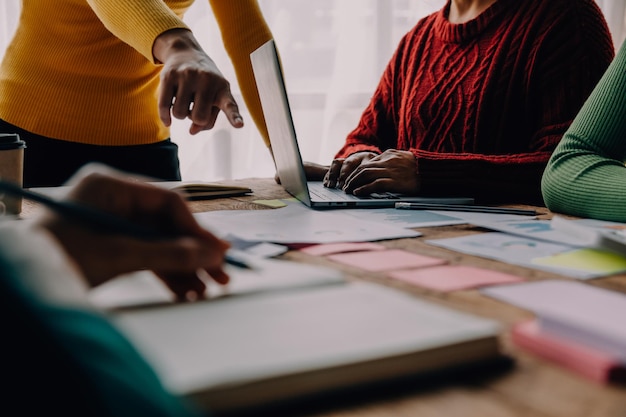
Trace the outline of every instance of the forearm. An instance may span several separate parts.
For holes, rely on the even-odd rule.
[[[542,183],[542,190],[546,204],[551,210],[586,217],[626,222],[626,168],[623,163],[626,158],[626,62],[626,45],[621,50],[604,75],[579,113],[552,156],[545,171]]]
[[[156,63],[153,53],[154,43],[158,36],[169,30],[176,29],[188,29],[184,22],[161,0],[127,1],[112,2],[107,0],[87,0],[92,9],[108,30],[114,35],[135,49],[149,60]]]
[[[544,174],[542,182],[542,190],[546,206],[554,212],[613,221],[626,222],[626,168],[623,162],[604,157],[588,147],[588,143],[569,134],[555,152]]]
[[[209,0],[221,32],[224,46],[233,64],[240,89],[249,112],[266,145],[270,147],[269,135],[267,131],[250,59],[250,53],[272,38],[272,34],[263,16],[256,0],[239,0],[235,2],[227,2],[220,0]]]
[[[542,174],[550,153],[542,152],[528,154],[510,155],[450,154],[436,154],[412,150],[416,158],[421,185],[421,193],[425,195],[467,195],[483,202],[542,204],[540,184]]]
[[[372,152],[376,154],[381,154],[382,152],[379,147],[373,144],[363,143],[346,143],[337,153],[334,158],[345,158],[351,155],[362,152]]]

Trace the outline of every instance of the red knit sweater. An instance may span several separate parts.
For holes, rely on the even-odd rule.
[[[447,19],[450,2],[441,10],[423,19],[402,39],[356,129],[348,135],[345,145],[337,154],[338,159],[363,150],[379,152],[389,149],[409,150],[415,155],[423,193],[469,195],[484,201],[541,202],[540,181],[543,170],[554,148],[614,56],[614,50],[605,20],[593,0],[499,0],[477,18],[464,24],[450,24]]]

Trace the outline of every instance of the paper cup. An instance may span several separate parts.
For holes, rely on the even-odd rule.
[[[9,181],[20,186],[23,184],[23,166],[25,142],[21,140],[18,134],[0,134],[0,180]],[[0,193],[0,214],[11,214],[15,215],[21,213],[22,201],[21,197],[6,196]]]

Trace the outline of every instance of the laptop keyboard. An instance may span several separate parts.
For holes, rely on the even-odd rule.
[[[322,201],[354,201],[355,196],[347,194],[341,190],[337,189],[316,187],[310,187],[309,191],[313,200]]]
[[[313,184],[309,183],[309,192],[313,200],[320,201],[349,201],[375,199],[399,199],[399,197],[392,193],[374,193],[369,196],[358,197],[351,194],[346,194],[342,189],[324,187],[321,183],[315,183]]]

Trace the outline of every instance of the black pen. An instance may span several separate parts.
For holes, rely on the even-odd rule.
[[[445,204],[427,203],[416,203],[400,202],[395,204],[395,209],[418,210],[431,210],[448,211],[471,212],[497,214],[524,215],[529,216],[536,216],[537,214],[536,210],[526,209],[522,209],[499,207],[464,205]]]
[[[0,181],[0,193],[6,193],[15,196],[20,196],[26,199],[40,203],[58,214],[67,218],[81,222],[86,225],[100,228],[104,230],[130,236],[144,240],[150,240],[163,239],[165,235],[155,230],[130,221],[126,219],[91,207],[70,201],[64,200],[62,201],[53,199],[45,195],[26,190],[16,184],[5,181]],[[232,257],[226,253],[225,258],[226,263],[242,268],[251,269],[251,267],[243,260],[237,257]]]

